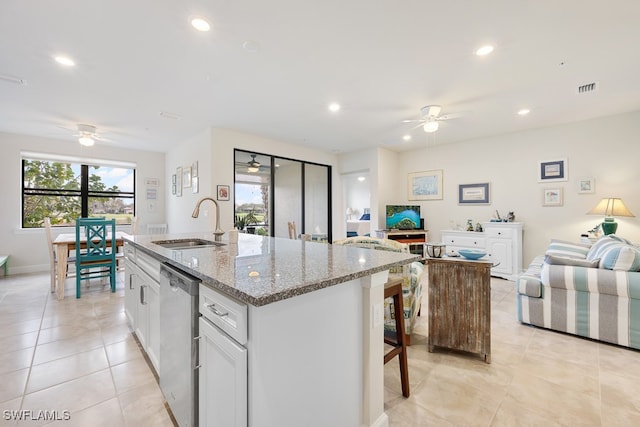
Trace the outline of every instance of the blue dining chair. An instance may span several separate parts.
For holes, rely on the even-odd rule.
[[[78,218],[76,221],[76,246],[77,250],[76,263],[76,298],[80,298],[81,294],[81,284],[83,280],[89,280],[93,278],[106,277],[110,278],[111,293],[116,291],[116,255],[117,249],[115,235],[116,237],[115,219],[107,220],[103,219],[99,220],[86,218]],[[83,250],[79,250],[83,245],[87,247]]]

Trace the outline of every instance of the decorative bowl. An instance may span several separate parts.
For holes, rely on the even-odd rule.
[[[457,251],[459,252],[458,253],[465,258],[473,260],[476,260],[481,258],[487,254],[484,250],[476,249],[461,249]]]
[[[445,255],[446,251],[446,245],[442,243],[425,243],[426,252],[429,257],[436,258],[440,258]]]

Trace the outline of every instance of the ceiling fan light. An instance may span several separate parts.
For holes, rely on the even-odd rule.
[[[80,136],[78,140],[79,143],[84,146],[93,146],[95,142],[91,137],[87,136]]]
[[[250,173],[257,173],[259,170],[259,165],[258,167],[254,166],[248,166],[247,171]]]
[[[427,133],[432,133],[437,131],[439,127],[439,123],[436,121],[430,121],[426,123],[425,123],[423,127],[423,130]]]

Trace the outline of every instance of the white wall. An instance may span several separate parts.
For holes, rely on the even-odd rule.
[[[202,181],[208,184],[198,195],[190,195],[181,197],[169,196],[168,201],[168,216],[169,228],[171,232],[203,231],[211,230],[211,221],[201,213],[200,219],[192,220],[191,214],[199,197],[210,196],[215,197],[216,185],[229,185],[231,190],[229,201],[218,201],[221,212],[221,228],[225,231],[232,229],[234,221],[233,191],[234,177],[234,149],[239,149],[299,160],[303,160],[332,166],[332,192],[334,196],[342,195],[336,167],[337,159],[336,155],[309,148],[302,145],[296,145],[254,135],[231,130],[212,128],[178,145],[167,153],[167,176],[175,172],[175,167],[187,165],[198,157],[201,161],[207,158],[210,162],[207,168],[199,168]],[[334,218],[338,218],[339,208],[334,204],[332,208]],[[338,224],[334,221],[332,232],[336,233]],[[206,202],[209,209],[213,215],[212,205]]]
[[[517,221],[524,223],[524,266],[528,264],[535,255],[542,254],[551,238],[579,241],[580,235],[600,222],[603,218],[585,214],[603,197],[621,197],[633,214],[640,215],[640,200],[638,193],[640,178],[639,160],[640,156],[640,112],[475,140],[455,144],[438,145],[400,154],[400,159],[403,181],[398,188],[406,187],[406,173],[438,169],[443,169],[444,200],[420,202],[430,241],[440,240],[440,230],[449,228],[450,221],[464,225],[469,218],[475,222],[489,220],[497,209],[501,215],[514,210]],[[490,205],[478,206],[462,206],[458,204],[458,184],[490,182]],[[567,158],[569,181],[556,183],[539,183],[537,177],[538,161]],[[617,234],[640,243],[640,222],[637,218],[616,218],[619,225]],[[542,207],[542,190],[550,187],[561,187],[564,192],[564,204],[560,207]],[[595,177],[596,194],[577,194],[577,181],[578,177]]]
[[[374,149],[344,154],[340,156],[341,173],[345,176],[355,174],[363,170],[369,170],[370,207],[371,211],[371,233],[375,236],[375,230],[384,229],[386,221],[385,205],[390,204],[406,204],[406,177],[399,153],[383,148]]]
[[[301,173],[301,163],[289,163],[283,164],[276,170],[274,203],[278,208],[278,212],[289,212],[289,216],[288,221],[282,221],[273,225],[275,237],[289,237],[288,222],[295,220],[297,232],[300,232],[302,198],[300,181]]]
[[[190,167],[197,161],[198,165],[198,193],[193,193],[192,187],[182,187],[182,196],[173,195],[170,184],[166,189],[168,233],[199,232],[213,230],[215,214],[215,206],[209,201],[205,201],[201,206],[200,215],[197,219],[192,218],[192,214],[198,201],[203,197],[211,197],[216,199],[216,189],[211,177],[216,172],[212,169],[219,167],[213,165],[214,158],[212,154],[211,133],[209,128],[173,147],[166,155],[166,163],[165,178],[167,182],[171,182],[172,176],[177,173],[176,169]],[[233,203],[221,201],[219,205]],[[218,184],[230,184],[227,182],[218,182]],[[221,226],[223,230],[229,229]]]
[[[0,254],[10,254],[10,274],[26,273],[47,270],[50,266],[44,229],[21,229],[21,222],[21,173],[22,169],[20,152],[24,151],[100,159],[131,162],[136,163],[136,185],[137,199],[136,214],[141,222],[140,229],[144,229],[147,223],[165,222],[165,207],[164,189],[166,185],[164,170],[165,157],[162,153],[123,149],[99,143],[92,147],[83,147],[76,142],[4,133],[0,133],[0,146],[2,150],[0,157],[0,170],[3,181],[2,190],[2,202],[0,206]],[[144,183],[145,178],[159,178],[158,197],[153,206],[153,212],[149,212]],[[60,232],[76,232],[70,228],[54,228],[54,237]],[[125,232],[130,228],[124,227]]]
[[[345,218],[346,216],[346,208],[350,207],[353,212],[351,219],[357,220],[362,216],[365,208],[369,209],[371,208],[370,183],[370,177],[368,172],[364,173],[348,174],[340,176],[343,182],[345,205]],[[365,177],[364,181],[359,181],[357,177]]]

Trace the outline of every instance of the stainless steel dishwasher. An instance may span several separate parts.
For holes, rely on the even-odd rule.
[[[200,280],[181,271],[167,264],[162,264],[161,269],[160,296],[160,371],[159,375],[161,389],[179,426],[198,426],[198,347],[196,338],[198,334],[198,297]]]

